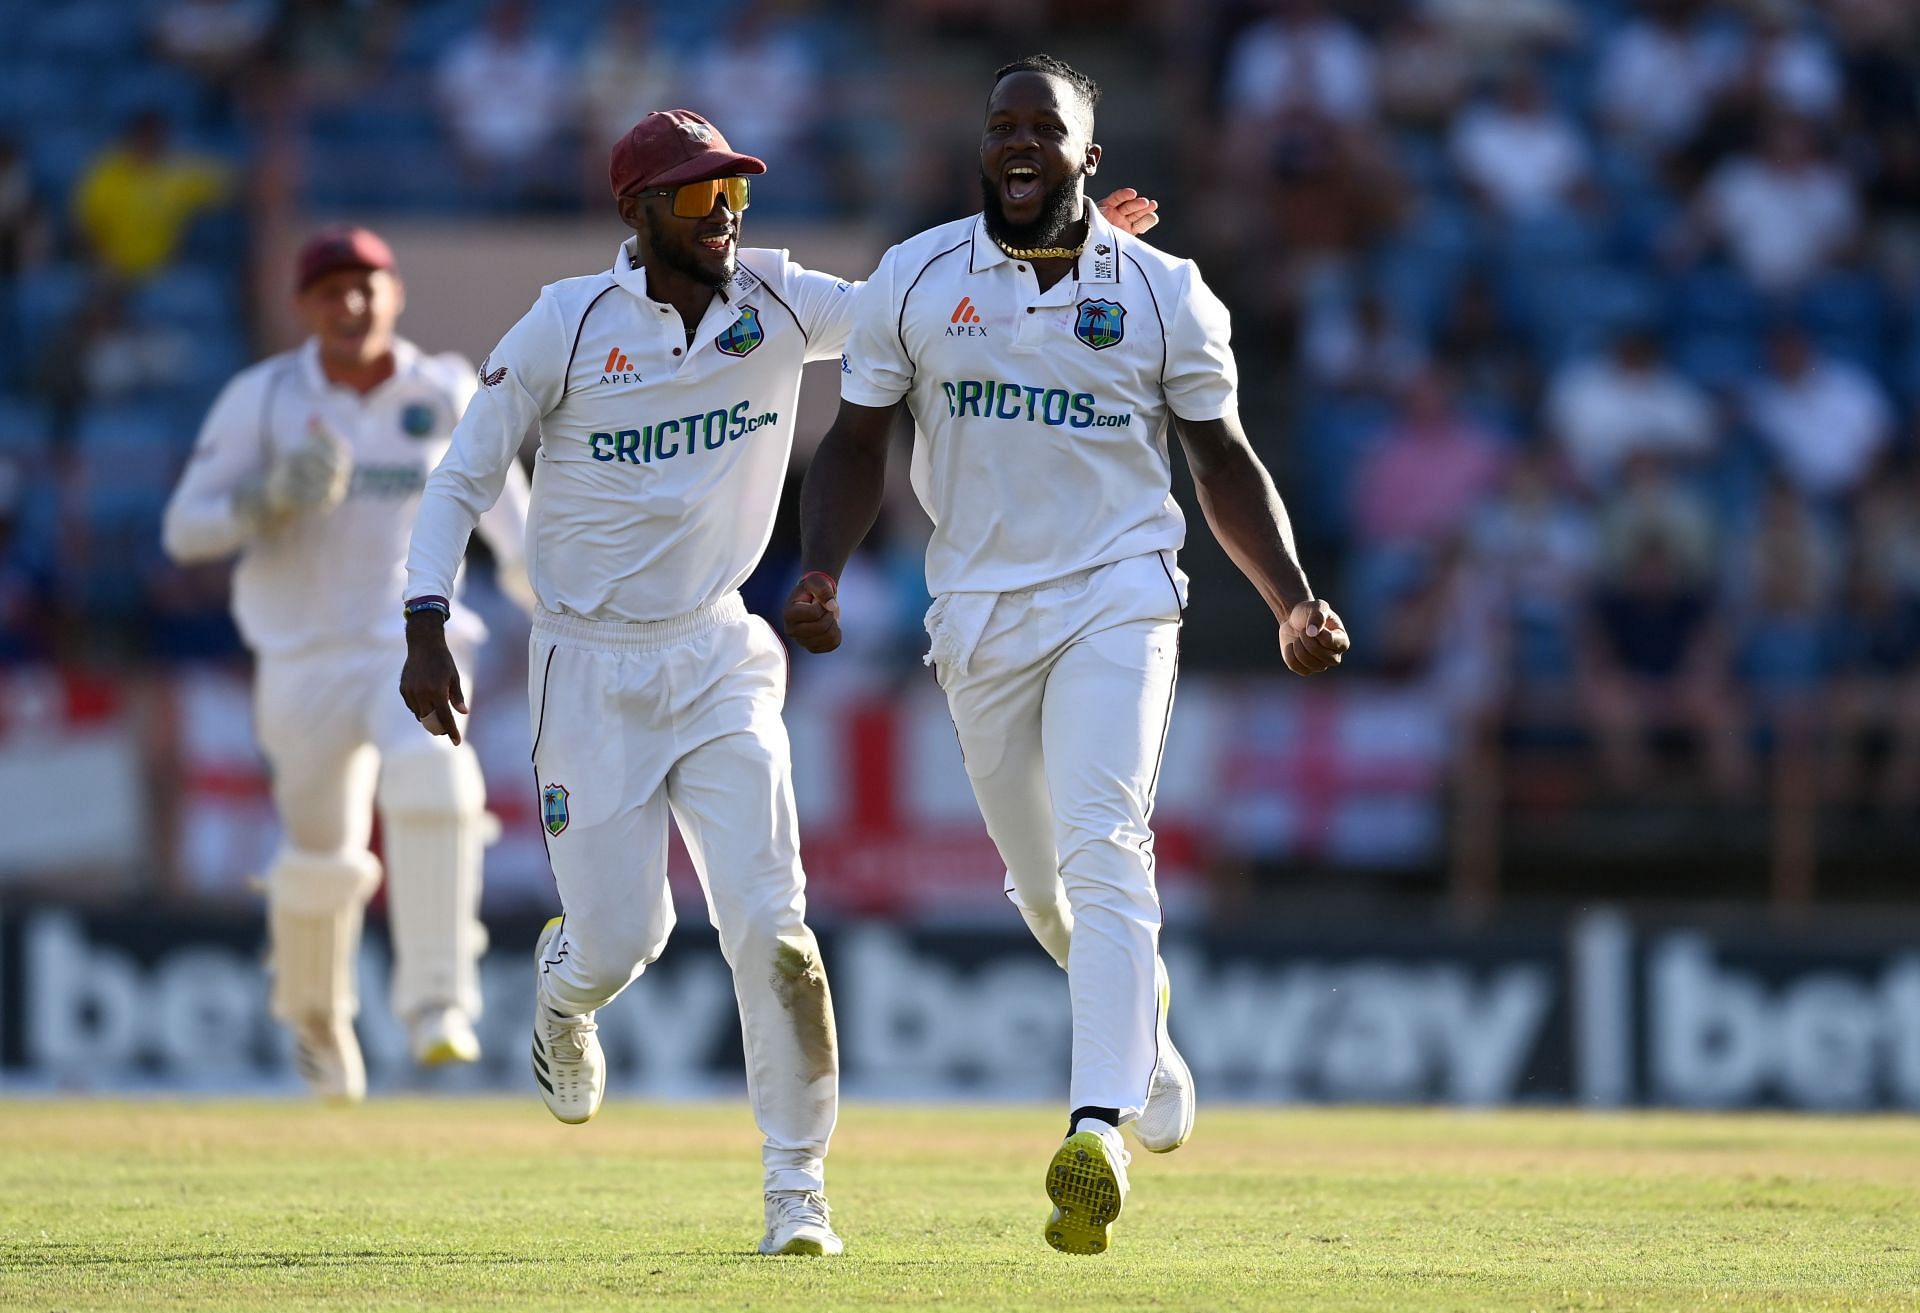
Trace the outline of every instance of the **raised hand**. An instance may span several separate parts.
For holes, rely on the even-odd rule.
[[[1101,212],[1114,226],[1131,235],[1144,234],[1159,222],[1157,201],[1141,197],[1135,189],[1122,187],[1114,191],[1098,202]]]

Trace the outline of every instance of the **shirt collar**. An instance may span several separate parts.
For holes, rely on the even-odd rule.
[[[303,378],[315,390],[323,393],[339,386],[327,377],[321,365],[318,338],[310,337],[301,348],[299,365]],[[396,336],[393,350],[395,365],[393,376],[366,396],[375,395],[387,386],[411,373],[419,358],[419,349],[407,339]]]
[[[1119,281],[1121,235],[1089,197],[1085,202],[1088,227],[1087,243],[1074,271],[1073,280],[1079,283],[1115,283]],[[969,272],[979,273],[1011,259],[988,234],[984,216],[975,216],[969,262]]]
[[[641,298],[652,300],[648,292],[645,267],[639,261],[637,236],[631,236],[617,250],[611,273],[616,283]],[[731,280],[718,289],[720,299],[730,305],[760,286],[760,280],[746,268],[745,264],[736,262],[736,272]]]

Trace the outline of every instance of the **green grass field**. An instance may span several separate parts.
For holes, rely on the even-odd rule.
[[[843,1260],[759,1259],[750,1254],[760,1229],[757,1140],[743,1106],[652,1107],[612,1102],[589,1127],[561,1127],[531,1097],[518,1101],[385,1101],[347,1112],[276,1103],[0,1102],[0,1307],[8,1310],[611,1309],[1293,1309],[1338,1310],[1920,1309],[1920,1120],[1374,1111],[1204,1109],[1195,1140],[1170,1157],[1136,1154],[1133,1191],[1108,1256],[1069,1259],[1044,1246],[1041,1177],[1059,1120],[1052,1110],[854,1106],[844,1110],[831,1167],[836,1221],[849,1246]]]

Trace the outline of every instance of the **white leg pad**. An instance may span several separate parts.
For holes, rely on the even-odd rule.
[[[484,808],[484,782],[476,755],[465,745],[450,751],[433,747],[386,757],[377,792],[388,878],[388,904],[395,955],[392,998],[395,1013],[404,1018],[427,1006],[455,1007],[472,1019],[480,1014],[479,962],[488,945],[479,914],[483,847],[497,830]]]
[[[365,905],[381,880],[381,865],[369,852],[318,854],[284,849],[266,878],[272,951],[272,1008],[275,1016],[288,1023],[314,1018],[349,1019],[358,1013],[356,965]]]

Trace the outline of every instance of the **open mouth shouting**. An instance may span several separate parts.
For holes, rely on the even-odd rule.
[[[1026,205],[1042,193],[1042,178],[1037,166],[1028,162],[1016,162],[1005,166],[1002,175],[1002,189],[1004,201],[1012,205]]]

